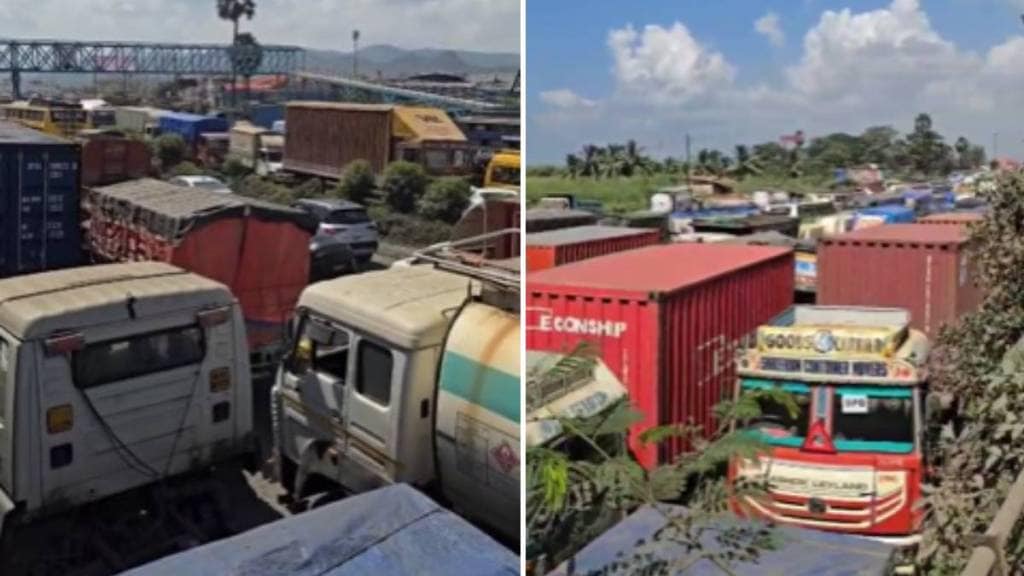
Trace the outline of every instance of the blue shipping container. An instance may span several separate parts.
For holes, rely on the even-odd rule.
[[[80,265],[82,261],[80,218],[80,150],[77,144],[12,123],[0,121],[0,278]]]
[[[159,129],[162,134],[176,134],[182,137],[188,145],[193,146],[197,143],[199,136],[204,133],[222,133],[230,131],[228,119],[184,113],[170,112],[161,116],[159,120]]]
[[[278,104],[253,105],[249,112],[250,121],[255,125],[272,130],[275,122],[284,120],[285,109],[284,105]]]

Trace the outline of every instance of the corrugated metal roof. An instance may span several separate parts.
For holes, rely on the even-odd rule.
[[[854,231],[840,235],[823,238],[822,243],[830,244],[854,242],[873,243],[949,244],[965,244],[968,240],[968,233],[963,227],[940,224],[906,223],[908,224],[887,224]]]
[[[393,127],[393,131],[396,136],[414,141],[454,141],[465,142],[467,138],[447,113],[440,109],[425,107],[395,106],[394,111],[396,121]]]
[[[591,225],[566,228],[527,235],[526,243],[530,246],[557,246],[582,242],[643,235],[657,231],[652,229],[617,227],[613,226]]]
[[[718,244],[673,244],[647,247],[586,260],[530,274],[527,278],[527,289],[532,290],[534,286],[560,286],[647,293],[666,293],[702,283],[737,270],[790,254],[792,250],[787,248]]]
[[[546,209],[531,209],[526,211],[525,218],[529,221],[553,220],[564,219],[591,219],[595,218],[594,214],[582,210]]]
[[[0,280],[0,325],[17,337],[27,339],[49,336],[57,331],[80,329],[87,326],[130,318],[126,302],[132,298],[136,314],[141,317],[151,314],[163,314],[170,310],[229,304],[235,300],[224,285],[164,263],[139,262],[91,266],[16,277]]]
[[[450,319],[444,312],[454,310],[466,299],[469,280],[464,277],[439,271],[430,266],[393,267],[386,270],[341,277],[309,286],[301,296],[299,306],[316,310],[331,317],[344,320],[351,326],[377,335],[395,345],[411,348],[437,344],[444,338]]]
[[[299,101],[287,102],[287,108],[326,109],[360,111],[389,113],[395,108],[391,105],[369,104],[362,104],[342,102]]]

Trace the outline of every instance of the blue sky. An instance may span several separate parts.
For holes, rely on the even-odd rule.
[[[961,134],[988,146],[998,130],[1001,154],[1024,154],[1024,128],[1006,124],[1024,101],[1024,25],[1020,22],[1023,0],[898,0],[846,1],[815,0],[623,1],[529,0],[527,8],[527,151],[529,163],[559,162],[583,143],[636,139],[655,156],[681,155],[685,132],[692,132],[695,147],[708,146],[730,150],[736,141],[766,141],[800,127],[812,134],[840,130],[856,131],[873,124],[890,123],[905,131],[918,111],[931,112],[939,129],[951,137]],[[620,31],[618,43],[612,46],[613,31]]]
[[[256,0],[256,18],[242,26],[253,31],[260,42],[295,44],[310,48],[351,50],[351,29],[360,29],[363,45],[390,44],[406,48],[429,47],[518,52],[520,45],[520,0]],[[222,42],[230,33],[230,26],[217,20],[214,0],[0,0],[0,37],[171,41]]]

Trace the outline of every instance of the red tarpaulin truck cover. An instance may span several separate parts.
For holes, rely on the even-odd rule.
[[[584,341],[596,346],[606,364],[626,386],[632,403],[644,414],[644,420],[630,431],[630,445],[642,464],[652,466],[659,458],[656,448],[639,444],[637,434],[647,428],[663,424],[688,423],[701,426],[707,435],[713,433],[716,424],[712,410],[715,404],[732,395],[735,383],[734,354],[743,337],[793,304],[793,250],[786,248],[713,244],[675,244],[640,248],[540,271],[527,276],[526,342],[528,350],[568,352]],[[680,439],[670,440],[660,455],[662,462],[670,459],[688,446]]]
[[[138,261],[153,260],[166,262],[226,284],[239,300],[246,318],[250,348],[255,351],[280,343],[297,301],[309,278],[309,241],[317,225],[304,213],[287,207],[232,195],[176,186],[154,179],[141,179],[89,190],[84,207],[89,214],[87,233],[89,250],[102,261]]]

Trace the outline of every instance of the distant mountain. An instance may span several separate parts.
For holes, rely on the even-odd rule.
[[[520,59],[517,53],[495,53],[459,50],[427,49],[408,50],[388,45],[374,45],[359,50],[359,75],[373,77],[379,74],[385,78],[397,78],[426,73],[447,73],[459,75],[500,74],[513,73],[519,69]],[[307,50],[306,65],[309,70],[350,74],[352,69],[352,52]]]

